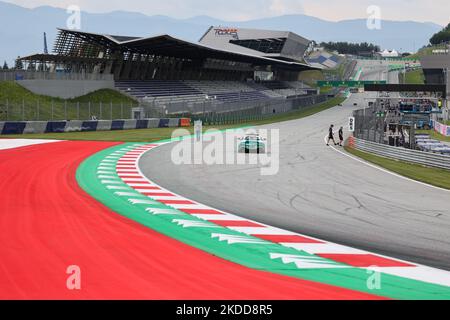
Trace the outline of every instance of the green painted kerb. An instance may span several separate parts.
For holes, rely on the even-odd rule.
[[[124,154],[131,149],[145,143],[129,143],[113,147],[102,151],[86,159],[77,170],[77,180],[80,186],[90,195],[117,213],[139,223],[160,233],[224,259],[228,260],[250,268],[341,287],[380,296],[396,299],[450,299],[450,288],[386,274],[381,274],[381,290],[370,290],[367,283],[370,275],[367,270],[352,267],[336,268],[344,265],[308,253],[256,238],[222,227],[212,224],[188,214],[175,210],[176,215],[155,215],[148,211],[154,208],[162,208],[173,209],[155,201],[153,204],[132,204],[128,199],[150,199],[126,185],[118,176],[115,169],[118,158],[108,158],[111,169],[106,169],[108,179],[99,179],[98,168],[107,156]],[[299,259],[313,260],[318,263],[333,266],[333,268],[307,269],[298,269],[295,263],[284,264],[280,258],[272,259],[271,254],[297,255]],[[230,244],[226,241],[220,241],[218,237],[213,238],[212,234],[217,234],[244,237],[248,240],[257,243],[242,243]],[[185,228],[174,219],[195,221],[204,223],[203,227],[191,227]],[[123,187],[119,190],[109,190],[101,180],[109,180],[114,182],[114,186]],[[115,193],[119,192],[133,193],[133,196],[120,196]]]

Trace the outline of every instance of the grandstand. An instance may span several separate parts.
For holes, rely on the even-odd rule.
[[[306,61],[312,66],[314,66],[318,68],[330,69],[334,69],[335,68],[342,62],[342,58],[339,57],[335,55],[325,51],[314,51],[307,57]]]
[[[280,105],[281,100],[317,94],[317,90],[307,86],[299,80],[303,71],[318,70],[305,61],[305,57],[311,50],[312,42],[291,32],[215,27],[210,27],[198,43],[190,42],[167,35],[148,37],[127,37],[85,32],[74,30],[60,29],[54,47],[52,54],[36,54],[20,58],[26,69],[45,73],[37,85],[30,84],[33,80],[27,77],[18,81],[30,90],[44,90],[45,86],[54,86],[58,84],[48,82],[44,79],[72,79],[68,75],[82,75],[82,78],[93,79],[86,87],[98,87],[104,84],[107,88],[113,88],[140,102],[145,108],[146,112],[151,109],[168,114],[174,114],[181,111],[185,113],[212,110],[235,110],[252,107],[252,103]],[[80,84],[60,84],[64,90],[52,90],[58,94],[63,91],[66,96],[77,96],[68,91]]]

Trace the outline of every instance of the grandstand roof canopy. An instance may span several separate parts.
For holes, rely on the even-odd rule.
[[[146,38],[118,36],[92,33],[65,29],[59,29],[62,34],[70,35],[93,44],[97,44],[124,52],[130,51],[134,53],[158,55],[189,59],[198,59],[206,58],[237,61],[235,62],[251,63],[257,65],[271,65],[295,70],[316,69],[307,64],[264,57],[219,49],[200,43],[195,43],[176,38],[166,34]],[[22,60],[37,60],[54,57],[54,55],[34,55],[26,57],[22,57]],[[64,51],[64,48],[59,48],[57,43],[54,51],[61,55],[59,50]]]

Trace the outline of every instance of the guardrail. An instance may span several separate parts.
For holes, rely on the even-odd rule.
[[[450,156],[428,152],[408,149],[401,147],[395,147],[391,146],[359,139],[351,136],[348,144],[350,148],[354,148],[358,150],[378,155],[384,157],[423,165],[438,168],[450,170]]]

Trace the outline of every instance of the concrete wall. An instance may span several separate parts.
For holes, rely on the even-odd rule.
[[[114,89],[114,81],[110,80],[22,80],[17,82],[18,84],[36,94],[45,95],[65,99],[75,98],[102,89]]]

